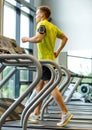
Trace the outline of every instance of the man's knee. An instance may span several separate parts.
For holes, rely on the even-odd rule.
[[[41,80],[36,87],[36,92],[38,92],[43,88],[44,84],[45,83]]]

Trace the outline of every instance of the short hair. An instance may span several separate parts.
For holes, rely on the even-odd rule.
[[[51,9],[47,6],[41,6],[37,8],[39,9],[45,14],[46,18],[49,18],[51,14]]]

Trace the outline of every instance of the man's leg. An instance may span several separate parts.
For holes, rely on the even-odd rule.
[[[34,89],[31,95],[25,104],[26,107],[36,95],[36,90]]]
[[[37,123],[39,121],[38,116],[39,115],[42,104],[42,102],[39,103],[39,104],[30,115],[29,118],[29,120],[35,123]],[[38,94],[43,87],[44,86],[44,82],[45,81],[41,80],[40,81],[36,87],[36,94]]]
[[[73,116],[70,112],[69,114],[67,107],[66,109],[66,106],[64,102],[61,94],[57,88],[55,88],[51,93],[54,99],[60,108],[62,112],[61,121],[58,123],[56,124],[59,126],[65,126],[70,120]]]
[[[41,89],[42,89],[44,85],[44,81],[42,80],[40,80],[40,81],[36,87],[36,93],[39,93]],[[34,113],[35,115],[39,115],[41,106],[42,104],[42,102],[35,108]]]
[[[54,97],[55,102],[57,103],[60,108],[62,112],[62,114],[68,113],[68,108],[67,110],[66,106],[64,102],[61,94],[57,88],[56,88],[51,92],[53,99]]]

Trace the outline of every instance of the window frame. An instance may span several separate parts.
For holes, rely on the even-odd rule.
[[[23,1],[19,0],[13,0],[16,1],[16,5],[7,1],[8,0],[4,0],[4,2],[3,6],[7,6],[6,5],[10,7],[10,8],[15,10],[16,12],[16,29],[14,30],[16,30],[15,34],[16,32],[15,37],[16,41],[19,45],[20,47],[20,28],[21,14],[22,12],[26,14],[29,18],[29,36],[31,36],[35,33],[33,31],[32,33],[34,26],[34,14],[36,11],[35,7],[34,6],[34,0],[30,0],[30,2]],[[15,73],[15,96],[14,94],[15,98],[19,97],[20,93],[19,91],[20,89],[20,84],[23,84],[20,82],[32,82],[33,77],[32,72],[29,71],[28,76],[28,78],[29,76],[28,81],[21,81],[20,76],[20,71],[17,71],[16,75]],[[22,9],[21,3],[24,7],[25,4],[25,7],[29,9],[29,12],[27,12],[23,10]],[[33,53],[33,45],[30,44],[29,47],[29,52]],[[20,24],[17,24],[18,23]],[[30,29],[31,28],[33,29]]]

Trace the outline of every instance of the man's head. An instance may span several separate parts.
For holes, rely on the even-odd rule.
[[[48,19],[50,17],[51,13],[51,9],[47,6],[42,6],[38,7],[38,8],[36,12],[36,21],[37,23],[45,19]]]

